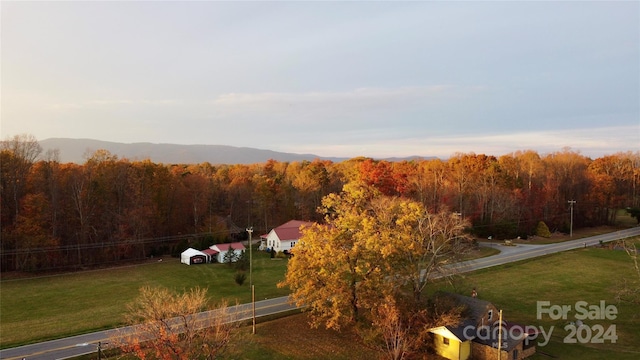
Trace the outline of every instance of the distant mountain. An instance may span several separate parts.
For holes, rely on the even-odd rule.
[[[125,158],[132,161],[148,159],[154,163],[175,164],[195,164],[207,162],[213,164],[246,164],[263,163],[271,159],[282,162],[288,162],[319,159],[337,162],[348,160],[348,157],[327,157],[311,154],[305,154],[287,153],[261,149],[220,145],[188,145],[141,143],[133,143],[129,144],[88,139],[51,138],[39,141],[44,153],[48,150],[59,150],[60,162],[66,163],[71,162],[81,164],[85,163],[87,156],[98,150],[103,149],[120,158]],[[382,160],[395,161],[426,159],[432,159],[433,157],[428,158],[414,156],[403,158],[388,158]]]
[[[111,142],[88,139],[52,138],[39,141],[44,153],[48,150],[59,149],[60,161],[64,163],[69,162],[82,164],[86,161],[86,157],[97,150],[103,149],[120,158],[126,158],[133,161],[148,159],[155,163],[174,164],[194,164],[208,162],[212,164],[245,164],[262,163],[271,159],[286,162],[320,159],[338,162],[346,160],[348,158],[324,157],[312,154],[300,154],[279,152],[254,148],[217,145],[188,145],[141,143],[123,143]]]

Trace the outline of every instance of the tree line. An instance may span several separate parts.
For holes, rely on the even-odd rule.
[[[86,155],[85,164],[61,163],[56,151],[44,152],[32,135],[18,135],[3,141],[0,148],[0,178],[1,226],[0,262],[2,271],[30,271],[60,269],[74,269],[102,264],[146,258],[184,250],[185,246],[206,246],[229,239],[235,230],[250,226],[262,234],[291,219],[323,222],[323,215],[317,211],[326,195],[339,193],[346,183],[358,181],[373,187],[386,196],[411,199],[432,213],[448,210],[457,214],[469,224],[471,234],[482,237],[507,238],[531,235],[540,221],[544,221],[552,231],[569,231],[571,205],[573,205],[573,228],[614,224],[618,208],[640,208],[640,152],[617,153],[593,159],[567,148],[545,155],[529,150],[516,152],[498,157],[471,153],[457,153],[446,160],[432,159],[393,162],[360,157],[337,163],[321,160],[294,162],[269,161],[258,164],[162,164],[144,160],[127,160],[102,149]]]

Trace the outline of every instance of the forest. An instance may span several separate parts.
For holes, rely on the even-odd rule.
[[[455,153],[447,160],[431,159],[393,162],[360,157],[337,163],[320,160],[296,162],[271,161],[249,165],[227,164],[158,164],[148,160],[131,161],[101,149],[87,155],[84,164],[60,163],[57,151],[44,152],[32,135],[18,135],[1,142],[0,151],[0,182],[1,224],[0,271],[55,271],[74,270],[177,253],[189,246],[201,248],[233,237],[246,239],[246,227],[253,226],[255,237],[291,219],[322,221],[324,216],[317,211],[324,196],[341,191],[344,185],[351,182],[361,182],[376,188],[385,195],[410,199],[421,203],[430,212],[453,211],[471,224],[468,231],[476,237],[502,239],[531,236],[541,220],[553,231],[568,232],[572,213],[574,228],[614,224],[618,209],[638,209],[640,205],[640,151],[618,153],[592,159],[569,148],[542,155],[530,149],[499,156],[469,153]]]

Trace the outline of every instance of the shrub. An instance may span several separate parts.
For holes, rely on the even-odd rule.
[[[243,271],[237,271],[235,275],[235,281],[238,285],[242,286],[246,279],[246,273]]]
[[[547,225],[542,221],[540,221],[537,226],[536,229],[536,235],[542,237],[547,238],[551,237],[551,234],[549,229]]]

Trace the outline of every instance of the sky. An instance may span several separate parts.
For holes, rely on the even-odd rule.
[[[534,150],[544,155],[567,148],[593,158],[616,153],[640,150],[640,2],[531,1],[338,2],[274,2],[208,1],[190,2],[124,1],[0,2],[0,131],[3,139],[20,134],[31,134],[39,140],[50,138],[84,138],[127,143],[145,142],[158,143],[226,145],[323,156],[356,157],[450,156],[457,153],[501,155],[520,150]]]

